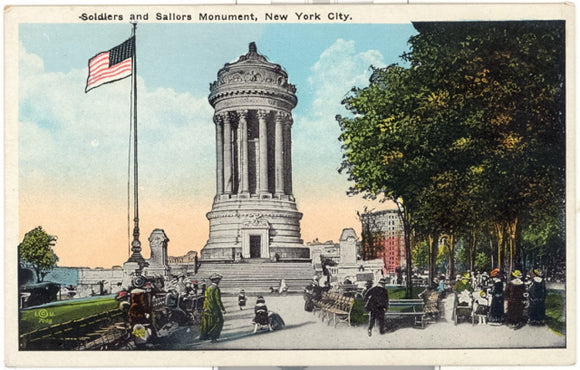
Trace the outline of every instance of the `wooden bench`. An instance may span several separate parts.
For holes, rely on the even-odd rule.
[[[322,313],[324,308],[330,304],[331,302],[330,293],[325,291],[324,291],[319,299],[314,299],[312,300],[313,304],[313,311],[312,309],[313,314],[319,313],[319,317]]]
[[[345,296],[339,293],[327,292],[323,292],[321,299],[314,302],[315,310],[319,310],[322,321],[328,318],[328,325],[333,321],[335,328],[340,321],[350,326],[350,317],[352,308],[354,304],[354,298]]]
[[[435,290],[428,290],[423,294],[422,298],[425,304],[424,309],[428,319],[429,318],[434,320],[438,320],[440,316],[439,304],[440,298],[440,293]]]
[[[425,318],[426,314],[425,309],[425,302],[421,299],[393,299],[389,301],[389,308],[385,313],[385,317],[387,320],[391,320],[399,318],[411,318],[414,320],[414,324],[420,324],[423,329],[425,326]]]

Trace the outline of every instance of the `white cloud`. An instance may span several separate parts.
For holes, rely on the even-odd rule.
[[[338,39],[332,45],[322,52],[318,60],[311,68],[311,74],[308,80],[314,95],[314,100],[306,116],[298,118],[295,126],[294,137],[294,160],[297,174],[314,176],[313,183],[318,184],[320,189],[333,190],[344,194],[348,186],[345,175],[338,175],[337,170],[340,165],[342,153],[338,139],[341,130],[334,116],[348,113],[340,103],[353,86],[362,87],[367,86],[371,72],[370,66],[384,66],[383,57],[379,51],[371,50],[357,53],[355,42]]]
[[[312,74],[309,78],[309,82],[316,90],[316,95],[313,104],[313,111],[319,116],[327,115],[333,113],[332,117],[342,109],[340,103],[342,99],[353,86],[360,86],[368,84],[368,80],[371,74],[370,65],[380,66],[384,65],[382,54],[379,51],[373,50],[357,53],[355,49],[355,42],[338,39],[336,42],[323,52],[315,65],[311,68]]]
[[[126,188],[130,117],[130,78],[102,86],[84,94],[87,69],[72,70],[66,73],[49,73],[44,70],[42,59],[36,55],[30,54],[20,45],[19,78],[19,155],[22,184],[27,184],[27,174],[36,173],[43,178],[46,185],[66,190],[70,185],[82,188],[88,193],[97,189],[109,189],[113,194],[118,187]],[[180,188],[174,184],[191,184],[213,178],[214,130],[212,119],[212,110],[205,97],[195,97],[188,93],[180,94],[170,89],[148,90],[145,82],[138,78],[138,117],[140,185],[158,191]]]

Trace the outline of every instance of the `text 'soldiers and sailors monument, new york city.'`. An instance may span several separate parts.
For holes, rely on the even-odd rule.
[[[217,80],[210,85],[209,102],[215,110],[214,118],[216,137],[216,193],[211,211],[207,215],[210,224],[209,239],[201,251],[201,261],[223,261],[255,259],[298,261],[309,261],[309,249],[303,245],[300,233],[300,221],[302,214],[298,211],[292,191],[292,153],[291,149],[292,109],[297,105],[296,87],[288,82],[288,76],[281,66],[270,62],[257,52],[256,44],[251,42],[247,54],[241,56],[234,63],[227,63],[218,73]]]

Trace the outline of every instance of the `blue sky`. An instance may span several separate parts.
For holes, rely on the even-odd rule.
[[[210,209],[215,190],[215,134],[212,119],[213,111],[207,100],[209,84],[215,80],[219,69],[246,53],[250,42],[255,41],[259,52],[288,71],[289,82],[297,86],[298,105],[293,112],[293,169],[294,189],[299,209],[303,212],[302,230],[304,241],[337,239],[343,227],[359,227],[355,212],[362,209],[361,200],[350,199],[344,195],[349,185],[345,176],[337,173],[341,158],[337,114],[348,114],[339,103],[353,86],[363,87],[368,84],[370,65],[383,66],[401,61],[400,56],[408,49],[407,40],[416,32],[410,24],[162,24],[144,23],[137,28],[140,197],[143,241],[156,226],[165,229],[173,243],[173,256],[200,249],[207,238],[208,223],[204,216]],[[113,244],[126,244],[122,230],[126,228],[128,153],[129,131],[130,79],[102,86],[84,94],[88,59],[123,42],[132,33],[130,24],[22,24],[19,28],[19,170],[21,234],[40,224],[58,236],[62,265],[79,265],[79,261],[67,255],[79,241],[80,235],[122,234],[107,241]],[[342,214],[334,225],[324,224],[327,215]],[[88,216],[93,226],[78,226],[75,221]],[[100,240],[86,249],[97,249]]]

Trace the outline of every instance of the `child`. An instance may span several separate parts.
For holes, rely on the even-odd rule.
[[[247,297],[246,299],[245,291],[242,289],[239,294],[238,299],[238,304],[240,308],[240,310],[244,310],[243,309],[246,305]]]
[[[266,326],[268,327],[269,331],[273,331],[269,323],[268,314],[268,310],[266,305],[263,296],[258,296],[257,299],[254,311],[255,311],[255,316],[253,321],[254,325],[254,329],[253,333],[256,333],[259,327]]]
[[[476,318],[478,318],[478,324],[483,325],[487,323],[487,314],[488,316],[490,302],[489,301],[489,297],[485,289],[480,288],[474,292],[473,297],[474,298],[473,313]]]

